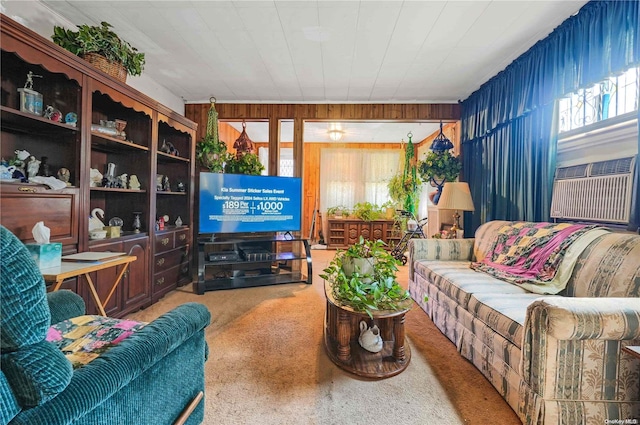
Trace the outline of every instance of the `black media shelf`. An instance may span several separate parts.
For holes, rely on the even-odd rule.
[[[261,286],[294,283],[312,284],[312,269],[310,245],[307,239],[288,235],[235,237],[225,238],[214,238],[210,235],[200,235],[198,239],[198,279],[195,289],[198,294],[202,294],[207,291]],[[217,261],[208,261],[209,255],[219,253],[223,255],[231,252],[236,253],[238,258],[224,259]]]

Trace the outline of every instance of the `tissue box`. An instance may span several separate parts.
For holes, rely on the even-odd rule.
[[[40,269],[59,266],[61,265],[62,243],[49,243],[47,244],[25,244]]]

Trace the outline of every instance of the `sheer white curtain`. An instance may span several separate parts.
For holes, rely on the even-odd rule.
[[[320,186],[320,209],[325,212],[328,207],[339,206],[351,208],[358,202],[370,202],[374,204],[381,205],[389,200],[387,184],[390,179],[398,170],[401,150],[329,149],[323,149],[321,153]]]

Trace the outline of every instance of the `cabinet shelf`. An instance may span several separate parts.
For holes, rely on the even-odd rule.
[[[126,141],[95,132],[91,132],[92,138],[92,149],[107,152],[119,152],[123,150],[142,151],[149,151],[149,148],[132,142]]]
[[[129,193],[134,193],[138,194],[142,193],[146,193],[146,190],[125,189],[123,188],[115,188],[95,187],[91,187],[90,189],[91,191],[102,192],[108,192]]]
[[[78,128],[63,123],[59,123],[39,116],[4,106],[0,106],[2,125],[3,130],[11,130],[16,133],[35,134],[39,135],[55,133],[62,134],[70,134],[78,132]]]
[[[287,273],[263,275],[248,276],[229,278],[218,278],[205,280],[203,283],[205,287],[204,290],[213,290],[230,289],[250,287],[292,283],[308,283],[307,278],[301,272],[285,272]]]
[[[165,191],[159,191],[155,193],[158,195],[171,195],[186,196],[187,192],[166,191]]]
[[[188,163],[191,161],[187,158],[184,158],[179,156],[173,155],[158,151],[157,153],[159,162],[181,162]]]

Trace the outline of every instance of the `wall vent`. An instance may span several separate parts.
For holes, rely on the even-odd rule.
[[[635,157],[628,157],[618,159],[558,168],[555,176],[551,210],[551,218],[591,221],[619,223],[628,223],[630,215]]]

